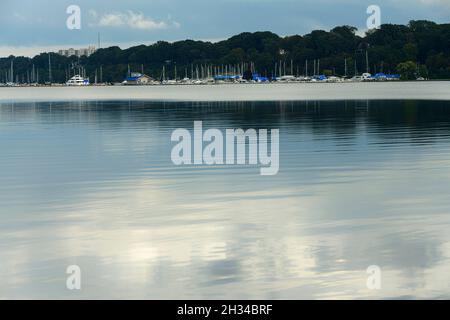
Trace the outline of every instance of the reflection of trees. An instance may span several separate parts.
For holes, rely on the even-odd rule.
[[[432,137],[448,133],[450,126],[450,102],[440,101],[305,101],[301,102],[160,102],[76,102],[64,103],[2,104],[2,114],[32,114],[40,117],[58,119],[64,121],[93,123],[104,129],[134,126],[138,128],[163,128],[167,130],[180,127],[191,128],[194,120],[203,120],[205,126],[223,128],[281,128],[283,133],[293,134],[303,132],[308,132],[319,138],[325,135],[331,135],[339,138],[352,137],[362,130],[369,130],[374,134],[379,134],[380,139],[394,139],[402,135],[408,135],[412,139],[423,137]]]

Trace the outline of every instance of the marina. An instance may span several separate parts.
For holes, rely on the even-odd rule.
[[[233,84],[277,83],[325,83],[348,82],[352,83],[359,82],[383,82],[400,81],[400,75],[396,74],[390,74],[378,73],[374,75],[369,73],[365,73],[360,76],[347,77],[343,76],[327,76],[323,75],[307,76],[303,76],[285,75],[277,77],[270,77],[262,76],[256,73],[252,74],[250,78],[245,79],[243,75],[227,74],[223,75],[221,74],[199,78],[190,78],[186,77],[181,79],[177,78],[171,79],[167,79],[163,75],[159,81],[145,74],[137,73],[131,73],[121,82],[112,83],[102,82],[98,82],[97,79],[92,83],[88,77],[84,77],[78,74],[72,77],[64,83],[55,83],[47,82],[43,84],[26,82],[12,82],[0,83],[0,87],[9,87],[48,86],[102,86],[137,85],[141,86],[148,85],[188,85]],[[427,79],[419,77],[417,80],[422,81]]]

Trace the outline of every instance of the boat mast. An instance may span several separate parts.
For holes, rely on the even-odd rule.
[[[51,85],[52,81],[52,76],[51,61],[51,57],[49,52],[48,56],[49,70],[49,82]]]
[[[347,58],[344,59],[345,69],[345,77],[347,77]]]
[[[14,59],[11,60],[10,71],[10,82],[13,83],[14,81]]]
[[[369,62],[368,51],[366,48],[366,71],[368,74],[370,70],[369,67]]]

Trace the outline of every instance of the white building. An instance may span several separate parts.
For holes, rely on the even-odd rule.
[[[88,48],[84,48],[76,49],[72,48],[59,50],[58,53],[60,55],[67,57],[75,56],[79,57],[84,56],[88,57],[92,54],[96,52],[96,48],[93,46],[89,46]]]

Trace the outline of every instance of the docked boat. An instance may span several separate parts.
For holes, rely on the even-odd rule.
[[[66,83],[67,86],[87,86],[91,83],[89,83],[89,79],[81,77],[80,75],[75,75],[75,76],[69,79]]]

